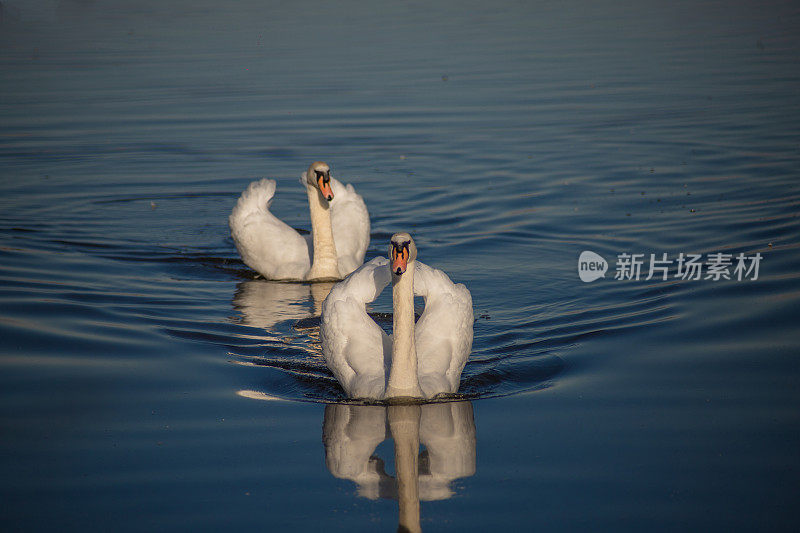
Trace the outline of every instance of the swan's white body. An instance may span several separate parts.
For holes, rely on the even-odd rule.
[[[403,397],[431,398],[441,393],[454,393],[458,390],[461,374],[471,350],[473,335],[473,313],[471,295],[463,284],[454,284],[445,273],[416,261],[416,248],[402,276],[393,274],[386,258],[378,257],[368,262],[334,287],[323,304],[320,330],[324,356],[328,366],[350,397],[376,399]],[[373,301],[391,281],[393,287],[394,335],[388,336],[367,314],[365,305]],[[425,309],[415,326],[413,303],[413,295],[425,297]]]
[[[300,179],[307,189],[312,228],[311,236],[304,237],[269,211],[277,183],[270,179],[261,179],[250,184],[240,197],[229,218],[232,238],[244,262],[267,279],[280,280],[341,279],[362,264],[370,238],[369,214],[362,198],[350,184],[345,185],[334,179],[328,178],[333,198],[330,202],[324,198],[308,176],[319,163],[315,163]]]

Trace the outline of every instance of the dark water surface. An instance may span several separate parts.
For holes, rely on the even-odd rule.
[[[3,530],[396,530],[399,495],[393,443],[412,435],[386,407],[349,405],[322,361],[315,319],[328,286],[258,281],[237,257],[226,223],[238,194],[257,176],[279,180],[273,211],[295,227],[308,227],[307,202],[296,178],[315,159],[329,161],[337,178],[353,183],[369,206],[373,229],[368,258],[384,253],[390,234],[407,229],[415,235],[422,260],[469,286],[475,306],[475,342],[459,393],[468,401],[423,406],[401,420],[415,420],[421,447],[418,476],[422,528],[427,531],[700,531],[796,531],[800,525],[800,358],[800,11],[790,3],[725,2],[541,4],[519,2],[371,3],[13,1],[2,2],[0,41],[0,514]],[[645,279],[650,256],[719,253],[761,255],[758,279],[682,280]],[[610,263],[605,278],[586,284],[578,278],[577,257],[584,249],[598,253]],[[614,280],[618,254],[645,253],[641,280]],[[373,310],[391,310],[385,294]]]

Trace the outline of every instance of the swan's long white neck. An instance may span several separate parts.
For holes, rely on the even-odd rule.
[[[306,279],[329,278],[340,279],[337,256],[334,241],[329,204],[322,198],[318,190],[310,185],[306,185],[308,197],[312,230],[313,252],[313,263]]]
[[[393,274],[392,278],[393,304],[393,331],[392,358],[389,378],[385,394],[385,398],[410,397],[423,397],[418,378],[418,365],[414,334],[415,322],[413,280],[416,261],[409,261],[405,272],[400,276]]]

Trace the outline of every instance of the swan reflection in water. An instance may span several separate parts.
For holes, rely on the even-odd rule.
[[[341,404],[328,404],[325,409],[323,435],[327,468],[336,478],[353,480],[358,486],[359,496],[371,499],[398,499],[400,531],[420,531],[420,501],[444,500],[452,496],[451,482],[456,479],[471,476],[475,473],[476,457],[475,427],[471,402],[446,402],[420,405],[369,406]],[[386,473],[383,460],[373,454],[378,444],[391,437],[394,441],[396,478]],[[419,445],[425,446],[425,450],[419,453]]]
[[[295,321],[320,316],[322,303],[332,289],[334,282],[296,283],[279,282],[260,279],[244,281],[238,284],[233,299],[233,306],[241,315],[241,324],[249,326],[258,327],[274,333],[277,325],[286,321]]]

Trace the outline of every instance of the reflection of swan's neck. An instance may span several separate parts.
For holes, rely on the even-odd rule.
[[[335,283],[333,280],[329,282],[319,282],[310,284],[313,303],[313,316],[320,316],[323,302],[331,291]]]
[[[399,517],[399,524],[398,531],[421,532],[418,475],[418,458],[420,421],[421,411],[419,405],[403,405],[401,406],[388,406],[388,419],[395,450],[395,467],[398,485]]]
[[[309,205],[312,230],[313,250],[313,263],[306,279],[325,278],[339,278],[337,255],[334,242],[330,212],[330,207],[326,200],[322,198],[320,192],[315,187],[307,185],[307,190]]]
[[[385,398],[408,397],[422,397],[418,376],[418,366],[414,335],[414,303],[413,282],[415,266],[415,261],[409,261],[405,272],[399,276],[393,274],[393,337],[391,366],[387,389],[385,394]]]

